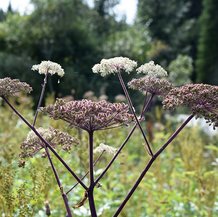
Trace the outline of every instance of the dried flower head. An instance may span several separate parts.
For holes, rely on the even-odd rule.
[[[168,75],[165,69],[163,69],[160,65],[156,64],[155,66],[154,61],[150,61],[149,63],[145,63],[145,64],[140,66],[140,67],[135,70],[139,73],[147,74],[146,75],[155,77],[160,78],[168,76]]]
[[[13,96],[17,93],[19,92],[23,92],[28,93],[32,91],[32,89],[27,83],[19,81],[18,79],[12,79],[8,77],[5,78],[1,79],[0,80],[0,96]]]
[[[114,155],[116,153],[117,149],[108,145],[103,144],[102,142],[98,147],[94,149],[94,153],[100,153],[105,152],[109,154]]]
[[[218,126],[218,86],[214,86],[205,84],[188,84],[183,86],[175,88],[172,89],[165,98],[163,102],[164,108],[169,109],[174,109],[178,106],[184,105],[185,106],[190,107],[190,108],[194,115],[198,117],[203,117],[209,122],[207,123],[213,124],[215,128],[216,127]]]
[[[39,64],[35,65],[32,66],[32,70],[34,71],[38,71],[40,75],[41,74],[50,74],[52,75],[57,74],[61,77],[63,77],[64,73],[64,71],[62,67],[58,64],[54,62],[50,61],[43,61]]]
[[[128,59],[130,58],[124,57],[113,57],[115,58],[106,59],[102,59],[100,63],[101,64],[98,64],[94,65],[92,69],[93,73],[98,73],[102,75],[100,76],[104,76],[103,77],[109,74],[113,74],[124,71],[128,73],[130,73],[136,66],[137,68],[137,64],[135,61]]]
[[[62,150],[67,151],[71,150],[73,144],[78,144],[78,141],[74,138],[69,135],[69,134],[60,131],[51,127],[49,129],[39,128],[37,130],[42,137],[48,142],[49,142],[52,147],[55,148],[58,146],[61,146]],[[42,150],[44,145],[42,141],[38,138],[33,131],[30,131],[27,136],[27,137],[20,147],[22,151],[20,155],[21,158],[32,157],[41,150]]]
[[[138,90],[142,92],[148,92],[152,94],[164,96],[165,95],[172,89],[172,84],[167,80],[163,78],[158,78],[151,76],[145,76],[143,77],[138,79],[134,79],[128,83],[128,86],[133,89],[136,90]]]
[[[49,114],[49,116],[55,119],[61,119],[69,123],[71,127],[77,127],[87,131],[93,131],[106,128],[112,126],[116,126],[116,125],[129,122],[133,120],[133,116],[128,113],[129,109],[127,104],[121,103],[110,103],[103,100],[103,101],[94,102],[94,101],[84,99],[84,100],[66,102],[60,99],[58,99],[54,104],[41,109],[43,111]]]

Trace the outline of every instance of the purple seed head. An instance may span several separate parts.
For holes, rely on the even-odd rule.
[[[133,120],[133,116],[128,113],[129,109],[128,105],[121,103],[111,103],[104,100],[96,102],[89,100],[84,99],[82,100],[66,102],[59,98],[54,105],[49,105],[41,110],[47,113],[54,119],[61,119],[69,123],[71,127],[75,127],[80,128],[87,131],[93,131],[103,129],[109,127],[118,125],[129,122]]]
[[[203,117],[207,120],[209,124],[213,124],[214,128],[218,126],[218,86],[214,86],[205,84],[186,84],[186,85],[179,87],[174,88],[168,93],[163,102],[164,108],[167,109],[174,109],[178,106],[185,106],[190,108],[193,114],[197,117]]]
[[[1,79],[0,80],[0,96],[5,96],[5,97],[9,96],[13,96],[17,94],[15,93],[23,92],[28,93],[32,91],[32,89],[27,83],[19,81],[18,79],[12,79],[8,77],[5,78]]]

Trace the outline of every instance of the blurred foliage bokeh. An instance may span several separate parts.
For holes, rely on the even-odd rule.
[[[217,216],[218,208],[218,184],[217,167],[218,135],[209,136],[197,127],[187,127],[156,161],[122,212],[121,217],[142,216],[140,217],[185,216],[208,217]],[[30,130],[5,106],[0,106],[0,118],[1,122],[0,129],[0,212],[9,217],[25,217],[29,216],[40,217],[46,217],[46,204],[49,205],[53,217],[64,216],[64,205],[47,159],[38,154],[24,163],[19,160],[20,145]],[[141,133],[137,130],[107,174],[101,181],[101,187],[95,190],[96,203],[99,216],[109,217],[113,215],[118,206],[145,166],[149,158],[143,146],[143,140]],[[65,131],[79,139],[80,145],[74,146],[70,153],[58,151],[81,178],[88,169],[88,151],[87,142],[88,136],[86,132],[82,132],[75,129],[71,129],[62,121],[54,121],[41,114],[36,125],[46,127],[51,126]],[[155,124],[142,125],[149,133],[154,150],[156,150],[168,139],[172,132],[178,125],[166,119],[163,126],[163,115],[160,108],[156,108],[153,113]],[[102,143],[118,148],[129,132],[131,126],[120,129],[95,132],[95,147]],[[81,207],[76,209],[72,208],[83,198],[84,190],[78,185],[69,195],[69,203],[75,216],[89,216],[89,207],[87,202]],[[29,121],[33,121],[32,100],[26,97],[20,97],[19,100],[9,99],[24,115]],[[76,181],[68,174],[63,166],[55,160],[54,155],[53,158],[65,190],[69,190]],[[95,178],[100,174],[112,156],[105,154],[95,168]],[[46,101],[50,104],[53,100],[52,96]],[[88,184],[88,178],[84,182]],[[95,154],[96,159],[99,154]]]
[[[103,92],[112,97],[121,90],[117,83],[110,85],[111,79],[107,77],[103,80],[91,72],[91,67],[101,59],[116,56],[126,56],[136,60],[140,65],[152,59],[171,71],[171,62],[176,61],[184,69],[187,65],[182,58],[177,58],[181,55],[190,59],[192,65],[188,80],[217,84],[218,73],[217,58],[217,38],[218,27],[217,23],[218,17],[216,10],[218,3],[214,0],[170,0],[162,1],[140,0],[136,1],[137,7],[136,17],[132,24],[126,23],[125,17],[118,19],[118,15],[114,12],[114,8],[119,4],[120,0],[95,0],[91,1],[81,0],[30,0],[33,7],[31,12],[20,14],[9,6],[7,11],[0,10],[0,77],[7,77],[18,78],[31,84],[34,89],[34,101],[36,100],[40,90],[39,84],[43,78],[31,71],[31,66],[44,60],[52,60],[62,65],[66,72],[62,82],[57,86],[57,77],[49,81],[48,92],[55,92],[55,96],[72,95],[76,98],[81,98],[86,91],[94,91],[97,95]],[[94,3],[90,7],[90,2]]]

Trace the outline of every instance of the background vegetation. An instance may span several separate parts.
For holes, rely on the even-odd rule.
[[[195,216],[197,217],[216,216],[218,210],[217,201],[218,197],[217,190],[217,183],[218,179],[217,172],[217,149],[218,136],[210,137],[198,128],[188,128],[179,135],[179,136],[167,149],[155,163],[134,195],[122,212],[121,216],[125,217],[138,216]],[[1,144],[0,155],[0,212],[9,217],[46,216],[45,202],[49,203],[51,212],[53,217],[63,216],[64,205],[52,173],[49,166],[48,160],[39,154],[34,158],[26,161],[24,168],[19,166],[23,165],[19,159],[19,155],[20,151],[19,147],[29,130],[22,122],[5,107],[1,107],[0,144]],[[142,146],[143,140],[140,131],[136,131],[126,147],[101,183],[101,187],[96,190],[96,199],[98,214],[102,216],[111,216],[127,193],[132,184],[149,159],[146,152]],[[75,130],[69,129],[63,121],[53,121],[45,116],[40,116],[37,124],[45,127],[52,126],[59,129],[63,129],[76,137],[80,140],[80,144],[74,148],[69,154],[62,155],[67,161],[76,171],[79,176],[83,176],[88,167],[88,160],[87,141],[88,135]],[[153,147],[156,151],[164,141],[166,141],[177,124],[165,120],[165,128],[163,124],[161,109],[155,109],[154,114],[156,125],[148,126]],[[95,147],[102,142],[117,148],[125,138],[128,133],[130,126],[119,131],[118,129],[106,131],[101,131],[95,134]],[[29,120],[33,120],[33,114],[31,108],[31,100],[25,97],[21,97],[22,105],[17,106]],[[60,165],[56,164],[61,177],[62,182],[70,189],[75,182],[71,176],[67,174],[64,168]],[[78,186],[70,194],[70,206],[72,207],[83,198],[83,189]],[[95,169],[95,176],[98,176],[112,156],[105,155]],[[81,207],[73,210],[76,216],[88,216],[88,203]],[[52,102],[52,97],[48,101]]]
[[[66,75],[60,85],[57,85],[57,78],[49,82],[49,92],[55,92],[56,96],[73,94],[75,98],[81,98],[85,91],[92,90],[98,95],[105,93],[110,97],[121,91],[118,85],[111,88],[110,84],[110,78],[103,81],[91,73],[91,67],[101,59],[116,56],[126,56],[136,60],[141,64],[152,59],[166,68],[181,55],[191,59],[193,68],[190,72],[190,78],[194,81],[217,84],[218,72],[217,60],[218,56],[217,51],[218,46],[217,37],[217,12],[218,3],[214,0],[168,0],[164,1],[138,0],[137,15],[133,24],[126,24],[125,17],[119,21],[112,9],[119,3],[119,0],[94,0],[94,6],[90,8],[85,0],[30,0],[35,9],[29,14],[22,15],[11,9],[13,8],[9,5],[7,13],[0,10],[0,77],[9,76],[13,78],[20,78],[25,81],[29,81],[34,88],[34,94],[36,97],[39,93],[39,83],[42,79],[39,75],[32,73],[30,81],[29,77],[32,64],[38,63],[42,60],[51,60],[57,62],[62,65],[66,72]]]

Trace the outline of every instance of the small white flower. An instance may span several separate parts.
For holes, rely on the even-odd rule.
[[[155,66],[154,61],[150,61],[149,63],[145,63],[145,64],[140,66],[140,67],[136,69],[137,73],[142,73],[150,76],[157,77],[159,78],[168,76],[168,75],[165,69],[163,69],[160,65],[156,64]]]
[[[112,74],[124,71],[128,73],[130,73],[136,66],[137,68],[137,64],[135,61],[128,59],[130,58],[124,57],[113,57],[115,58],[106,59],[102,59],[100,63],[101,64],[98,64],[94,65],[92,69],[93,73],[98,73],[102,75],[100,76],[104,76],[103,77],[109,74]]]
[[[61,77],[64,75],[64,71],[62,67],[58,64],[54,62],[50,61],[43,61],[39,64],[35,65],[32,66],[32,70],[34,71],[38,71],[40,75],[41,74],[46,74],[48,73],[52,75],[57,74]]]
[[[114,154],[116,153],[117,149],[110,146],[106,145],[102,143],[96,148],[95,147],[94,153],[102,153],[104,151],[109,154],[115,155]]]

